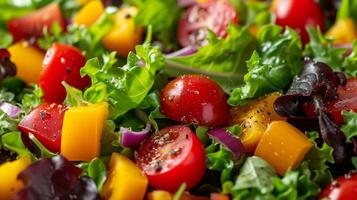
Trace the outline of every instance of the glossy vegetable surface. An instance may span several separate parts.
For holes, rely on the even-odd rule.
[[[22,119],[18,126],[19,129],[24,135],[29,136],[29,134],[33,134],[41,143],[51,151],[56,152],[60,152],[61,143],[62,127],[63,120],[65,112],[68,108],[62,104],[54,103],[44,103],[37,107]]]
[[[145,173],[148,177],[150,185],[154,187],[154,188],[167,190],[173,192],[177,190],[184,181],[187,185],[187,188],[192,188],[199,182],[203,175],[205,170],[205,160],[204,149],[197,137],[187,126],[171,126],[166,128],[165,128],[154,134],[143,142],[137,152],[136,161],[138,165]]]
[[[82,77],[80,75],[80,69],[86,64],[86,59],[79,50],[72,46],[60,44],[54,44],[47,52],[45,58],[43,62],[43,69],[41,73],[40,80],[39,84],[44,93],[43,99],[47,102],[56,102],[60,103],[64,100],[66,96],[66,92],[64,86],[61,84],[64,82],[70,85],[79,89],[83,89],[89,86],[90,80],[88,76]]]
[[[227,124],[230,117],[229,108],[226,96],[219,85],[207,77],[200,75],[184,75],[172,81],[165,86],[161,92],[160,98],[161,104],[161,112],[169,118],[178,122],[212,126],[218,126]]]

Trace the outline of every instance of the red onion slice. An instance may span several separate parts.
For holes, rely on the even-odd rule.
[[[190,55],[196,53],[198,50],[198,48],[193,46],[189,46],[185,47],[179,50],[166,55],[167,58],[172,58],[177,57]]]
[[[226,147],[228,150],[232,152],[234,161],[235,160],[239,160],[243,153],[245,152],[244,147],[241,141],[226,130],[223,128],[217,128],[210,130],[208,133],[209,137],[210,137]]]
[[[146,127],[146,128],[141,131],[133,131],[129,129],[124,127],[120,127],[121,137],[121,138],[120,142],[121,146],[129,148],[134,148],[138,146],[141,142],[147,138],[150,132],[151,128],[151,124],[147,122]]]
[[[12,118],[17,118],[19,114],[21,111],[21,109],[17,106],[6,102],[2,102],[0,105],[0,109],[4,112],[9,116]]]

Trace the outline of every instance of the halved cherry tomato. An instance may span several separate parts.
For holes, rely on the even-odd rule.
[[[352,110],[356,112],[357,112],[357,77],[355,77],[347,80],[347,84],[343,87],[339,87],[338,92],[339,97],[337,101],[335,102],[328,103],[327,108],[327,110],[330,114],[335,123],[339,124],[340,125],[344,123],[344,121],[343,117],[341,113],[343,111],[348,111]]]
[[[38,38],[43,36],[44,27],[49,31],[50,31],[53,24],[57,23],[61,26],[62,30],[65,30],[65,20],[62,14],[59,6],[57,3],[53,3],[34,12],[22,17],[9,20],[7,23],[7,27],[9,31],[12,35],[15,41],[20,41],[18,40],[25,39]]]
[[[348,111],[352,110],[356,112],[357,112],[357,77],[353,77],[353,78],[348,79],[346,85],[342,87],[339,87],[337,92],[339,96],[339,98],[335,101],[331,101],[326,103],[326,109],[336,124],[341,125],[344,123],[344,119],[341,112],[344,111]],[[316,117],[315,107],[310,104],[308,104],[304,106],[304,110],[307,114],[307,115],[312,117]]]
[[[43,64],[43,69],[40,76],[40,82],[39,84],[44,93],[43,99],[47,102],[56,102],[60,103],[64,100],[66,96],[66,92],[64,87],[62,84],[63,81],[72,86],[81,90],[87,87],[90,83],[90,79],[88,76],[82,77],[80,75],[80,68],[84,66],[86,62],[86,58],[83,56],[79,50],[72,46],[60,44],[54,44],[47,52]]]
[[[230,116],[230,109],[227,103],[227,98],[221,87],[216,83],[207,77],[202,75],[184,75],[168,83],[161,92],[161,112],[170,119],[184,123],[191,123],[201,125],[216,126],[220,126],[228,123]]]
[[[192,131],[191,129],[185,126],[180,125],[178,126],[173,126],[165,128],[152,135],[152,136],[144,141],[139,148],[136,155],[136,160],[137,164],[145,173],[148,176],[149,182],[154,188],[175,192],[183,182],[187,184],[187,189],[194,187],[200,180],[204,174],[205,170],[205,152],[203,146],[197,137]]]
[[[274,0],[272,4],[271,9],[275,15],[276,19],[276,24],[283,26],[288,26],[295,29],[300,32],[303,42],[306,43],[310,40],[309,39],[306,29],[307,26],[319,26],[323,31],[324,27],[324,17],[322,11],[316,1],[312,0]]]
[[[350,173],[340,177],[330,185],[324,189],[320,196],[320,199],[327,198],[325,199],[332,200],[348,200],[357,199],[357,174],[355,171],[354,173]]]
[[[18,126],[19,130],[25,135],[32,134],[47,148],[51,151],[56,152],[60,152],[61,140],[61,133],[64,114],[67,109],[67,107],[61,104],[53,103],[43,103],[32,111],[22,119]]]
[[[196,4],[188,8],[183,15],[183,16],[179,23],[178,28],[178,39],[181,46],[200,45],[198,46],[204,45],[207,41],[207,29],[210,29],[220,37],[224,38],[227,34],[226,30],[230,22],[237,24],[238,20],[237,14],[235,8],[227,1],[209,1],[204,3]]]

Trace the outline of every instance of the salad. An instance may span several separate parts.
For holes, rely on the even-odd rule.
[[[0,0],[0,200],[67,200],[72,199],[95,200],[103,199],[124,200],[306,200],[314,199],[343,200],[357,200],[357,142],[357,0],[277,0],[269,1],[247,0],[58,0],[15,1]]]

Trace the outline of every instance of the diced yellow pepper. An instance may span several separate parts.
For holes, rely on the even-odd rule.
[[[44,53],[38,49],[32,46],[31,46],[26,42],[18,42],[9,47],[8,50],[10,52],[11,56],[11,61],[15,63],[17,68],[17,76],[22,79],[27,83],[38,83],[39,81],[40,74],[42,70],[42,65],[44,58]]]
[[[7,200],[9,199],[21,189],[24,187],[23,183],[19,180],[17,178],[21,171],[22,171],[28,167],[31,163],[31,159],[27,157],[23,157],[19,159],[14,161],[4,163],[4,164],[0,165],[0,199],[3,200]]]
[[[167,191],[160,190],[156,190],[154,191],[149,193],[147,197],[147,200],[172,200],[172,195]]]
[[[76,107],[70,109],[65,112],[64,117],[62,129],[61,150],[61,154],[69,160],[74,161],[89,161],[96,157],[98,157],[100,153],[100,146],[101,138],[104,127],[105,121],[108,115],[108,104],[104,102],[99,103],[86,106]]]
[[[104,12],[104,8],[103,3],[99,0],[92,0],[84,5],[76,14],[73,19],[73,22],[74,24],[83,25],[87,27],[88,27],[96,22]]]
[[[354,19],[349,18],[345,18],[345,19],[338,20],[327,32],[325,36],[328,37],[332,37],[334,40],[334,44],[351,44],[357,37],[357,29],[353,20]]]
[[[119,55],[123,56],[127,56],[130,51],[134,51],[136,45],[141,43],[142,37],[142,32],[143,32],[141,27],[136,27],[135,22],[135,17],[138,13],[138,9],[134,7],[121,7],[115,15],[115,23],[113,27],[107,34],[103,39],[103,43],[106,48],[113,51],[117,51]]]
[[[261,139],[255,151],[255,155],[260,157],[267,161],[280,175],[284,175],[290,168],[292,169],[299,165],[303,159],[305,155],[313,146],[313,145],[303,133],[296,128],[285,121],[273,121],[268,128]]]
[[[266,130],[271,121],[276,120],[283,120],[283,118],[277,114],[274,110],[273,105],[275,101],[281,94],[277,92],[274,92],[263,97],[257,100],[253,101],[244,107],[237,107],[233,109],[232,124],[240,124],[241,128],[242,128],[240,138],[241,139],[246,151],[250,153],[254,152],[262,136]]]
[[[92,0],[76,0],[77,3],[81,5],[84,4],[88,3],[88,2]]]
[[[104,197],[108,200],[140,200],[144,199],[145,195],[148,185],[148,180],[144,173],[129,159],[122,155],[117,153],[113,153],[109,165],[109,173],[108,178],[105,183],[103,190]]]

